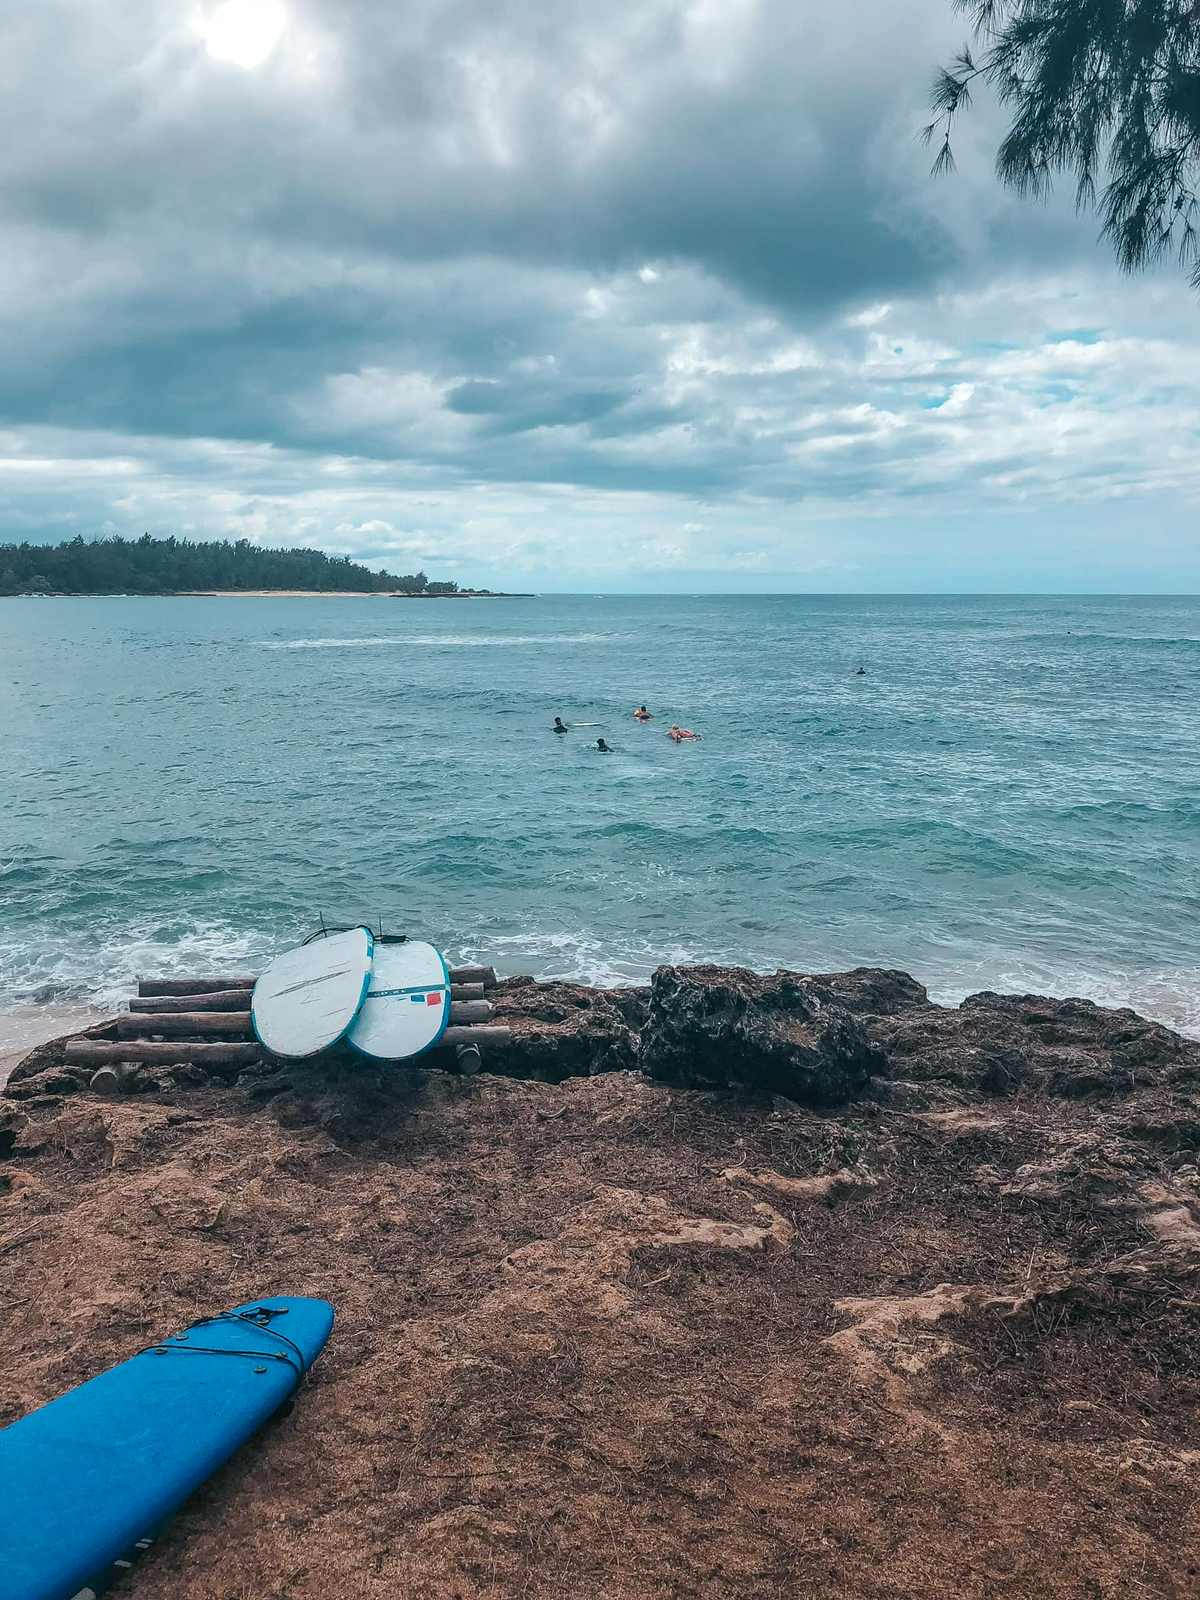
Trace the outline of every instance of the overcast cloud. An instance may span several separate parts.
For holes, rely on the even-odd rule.
[[[929,180],[929,154],[915,140],[931,69],[962,41],[949,0],[867,0],[847,9],[772,0],[458,0],[121,0],[45,0],[7,22],[0,97],[0,538],[50,539],[109,530],[315,543],[407,571],[415,566],[488,585],[651,588],[1191,588],[1200,583],[1200,304],[1173,271],[1124,280],[1066,200],[1042,209],[1002,194],[990,174],[998,118],[986,105],[962,130],[957,178]]]

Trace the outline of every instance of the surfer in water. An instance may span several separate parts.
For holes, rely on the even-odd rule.
[[[612,753],[612,748],[607,744],[605,739],[602,736],[597,739],[595,749],[601,753]]]
[[[553,732],[560,734],[568,732],[569,730],[568,726],[562,722],[561,717],[556,715],[554,721]]]
[[[855,674],[853,675],[859,676],[866,675],[866,671],[865,667],[860,665]]]
[[[674,742],[678,743],[686,741],[700,741],[703,737],[695,732],[674,724],[667,731],[667,736]]]
[[[634,710],[632,714],[635,719],[644,722],[652,720],[652,715],[644,704]]]

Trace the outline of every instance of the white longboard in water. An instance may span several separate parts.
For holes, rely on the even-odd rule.
[[[376,1060],[398,1060],[415,1056],[437,1044],[448,1022],[451,1002],[449,972],[442,954],[434,947],[420,940],[394,944],[377,943],[371,979],[365,1000],[347,1036],[348,1044],[363,1055]]]
[[[251,1011],[253,1029],[260,1042],[275,1055],[296,1059],[315,1055],[344,1037],[361,1006],[371,976],[374,941],[369,929],[360,927],[323,938],[284,954],[271,963],[254,986]]]

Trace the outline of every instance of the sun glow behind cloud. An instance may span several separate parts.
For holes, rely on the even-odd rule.
[[[219,5],[204,8],[198,15],[194,25],[201,36],[208,54],[216,60],[229,63],[248,71],[256,70],[267,62],[280,42],[289,21],[283,0],[223,0]]]

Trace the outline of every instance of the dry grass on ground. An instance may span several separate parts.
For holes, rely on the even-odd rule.
[[[19,1104],[30,1119],[0,1170],[0,1421],[6,1421],[203,1311],[276,1291],[329,1296],[339,1312],[333,1339],[296,1405],[195,1498],[123,1589],[138,1600],[503,1600],[786,1597],[1129,1600],[1200,1595],[1200,1445],[1195,1214],[1177,1155],[1114,1133],[1103,1113],[1078,1102],[1029,1097],[902,1112],[867,1103],[828,1115],[655,1085],[630,1072],[553,1084],[418,1073],[370,1077],[360,1070],[332,1087],[294,1071],[291,1084],[170,1090],[119,1101],[36,1093]]]

